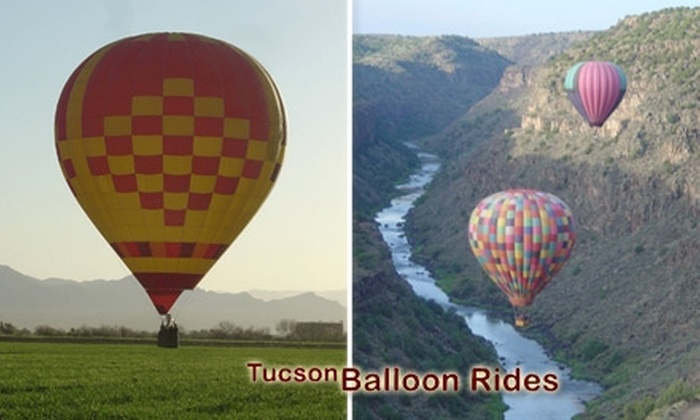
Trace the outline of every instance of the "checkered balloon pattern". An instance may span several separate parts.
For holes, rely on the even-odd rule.
[[[55,145],[62,171],[71,191],[94,224],[143,286],[160,313],[166,314],[182,291],[194,287],[250,221],[269,193],[280,171],[286,144],[286,123],[281,97],[270,76],[256,60],[232,45],[205,36],[181,33],[156,33],[127,38],[105,46],[88,57],[69,78],[60,96],[55,117]]]
[[[471,215],[468,227],[468,239],[472,251],[486,273],[505,294],[513,306],[522,307],[530,305],[536,296],[563,267],[575,243],[575,220],[570,210],[564,202],[552,194],[526,189],[515,189],[496,193],[484,199],[476,206]]]

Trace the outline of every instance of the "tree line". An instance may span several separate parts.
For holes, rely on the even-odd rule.
[[[328,323],[300,323],[294,320],[285,319],[278,322],[275,329],[278,334],[272,334],[269,328],[257,327],[243,327],[228,321],[222,321],[214,327],[208,329],[192,330],[186,330],[181,328],[179,333],[181,338],[221,340],[247,340],[266,341],[279,340],[302,341],[344,341],[346,336],[340,323],[340,334],[336,329],[328,332]],[[12,323],[0,321],[0,336],[73,337],[137,338],[146,338],[155,337],[157,333],[153,331],[141,331],[122,326],[83,326],[68,329],[58,328],[47,325],[38,325],[32,330],[16,327]],[[318,324],[318,328],[314,328],[314,324]]]

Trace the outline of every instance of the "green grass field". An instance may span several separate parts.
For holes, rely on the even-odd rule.
[[[346,397],[337,384],[272,384],[252,383],[245,363],[258,360],[269,366],[345,366],[346,351],[342,349],[221,347],[182,346],[177,349],[162,349],[154,345],[6,342],[0,341],[0,419],[197,419],[220,418],[245,419],[346,419]]]

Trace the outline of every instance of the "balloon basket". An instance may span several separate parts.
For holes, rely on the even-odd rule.
[[[168,314],[167,322],[163,322],[160,327],[157,338],[157,343],[158,347],[169,348],[177,348],[179,345],[179,336],[177,324],[170,322],[170,318]]]
[[[521,317],[517,317],[519,318],[515,318],[515,322],[514,323],[517,328],[524,328],[528,326],[529,325],[529,321],[527,318]]]
[[[514,326],[520,329],[528,327],[530,323],[530,318],[525,312],[524,308],[517,308],[513,305]]]
[[[179,345],[179,340],[177,331],[170,331],[170,330],[163,333],[159,331],[157,343],[158,347],[169,348],[177,348]]]

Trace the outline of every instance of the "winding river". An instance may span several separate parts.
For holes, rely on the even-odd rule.
[[[463,317],[473,333],[492,343],[497,353],[502,368],[511,372],[517,365],[524,373],[536,373],[542,375],[546,373],[555,373],[559,379],[559,390],[555,392],[502,392],[503,401],[510,407],[505,414],[505,420],[560,420],[569,419],[585,410],[584,403],[600,394],[602,388],[594,383],[572,379],[568,368],[551,360],[543,347],[533,340],[524,337],[517,332],[512,325],[491,317],[485,310],[453,304],[442,290],[436,286],[435,282],[426,268],[411,261],[411,248],[405,236],[404,227],[405,217],[440,167],[439,161],[435,155],[419,152],[418,155],[422,163],[421,169],[412,175],[407,183],[397,186],[405,194],[391,201],[391,205],[377,214],[375,218],[384,239],[390,249],[396,270],[412,287],[416,295],[436,302],[446,308],[450,307]]]

